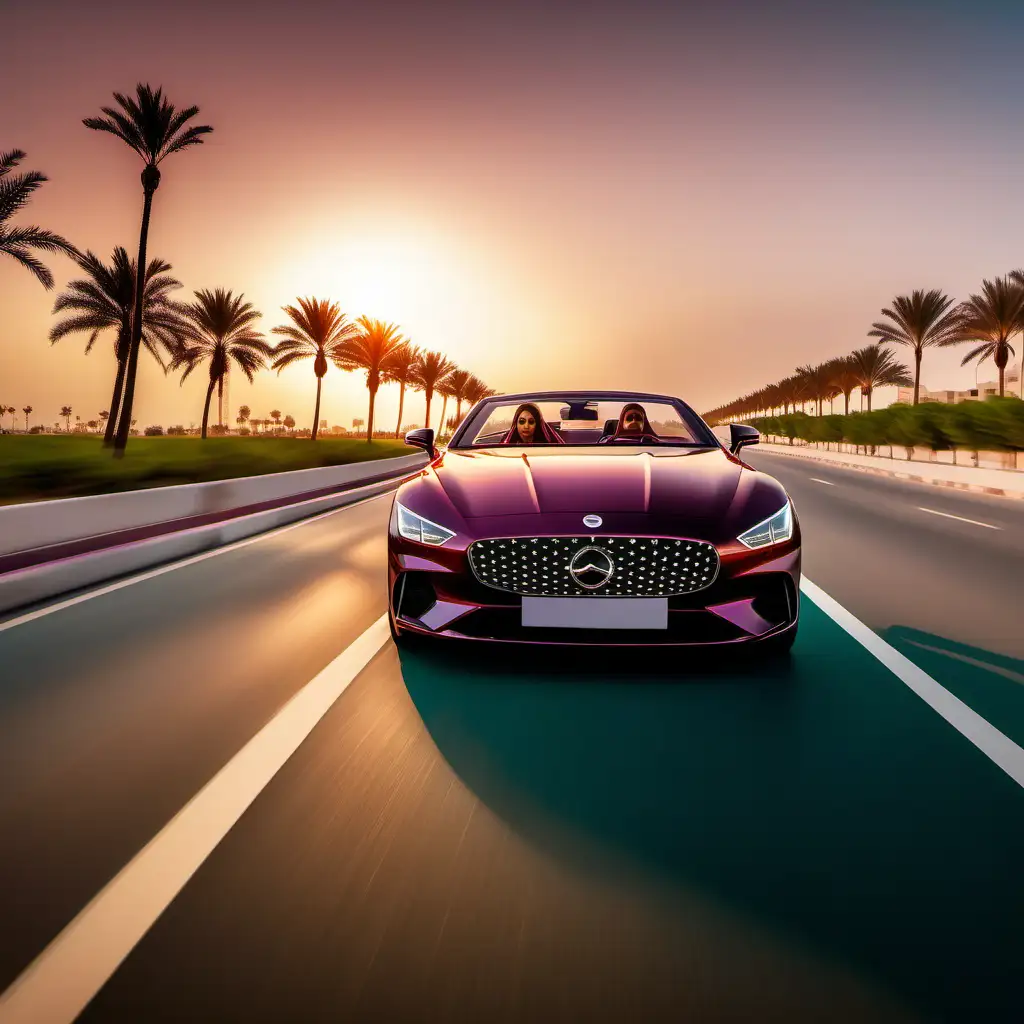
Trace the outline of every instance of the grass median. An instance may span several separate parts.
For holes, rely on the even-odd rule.
[[[414,454],[416,450],[400,440],[330,439],[250,438],[231,437],[202,439],[191,437],[131,438],[123,460],[115,460],[98,437],[42,435],[34,436],[0,435],[0,504],[117,492],[153,487],[209,481],[351,463]]]

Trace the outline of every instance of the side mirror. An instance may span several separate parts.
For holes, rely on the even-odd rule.
[[[412,431],[406,434],[404,439],[406,444],[423,449],[428,455],[432,459],[436,458],[439,453],[434,443],[434,432],[433,428],[422,428]]]
[[[759,443],[760,436],[757,429],[751,426],[744,424],[730,424],[730,451],[734,454],[738,453],[741,448]]]

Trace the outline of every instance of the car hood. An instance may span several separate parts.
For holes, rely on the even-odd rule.
[[[722,517],[730,507],[743,474],[754,472],[722,449],[599,450],[583,449],[576,451],[539,448],[528,452],[495,450],[471,451],[447,450],[431,469],[453,506],[466,519],[512,515],[571,513],[647,513],[677,515],[701,519]]]

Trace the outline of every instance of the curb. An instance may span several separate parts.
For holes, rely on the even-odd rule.
[[[336,508],[388,492],[419,473],[419,469],[368,484],[358,486],[328,495],[154,537],[103,548],[0,574],[0,615],[76,590],[102,583],[237,541]]]
[[[962,491],[1024,500],[1024,490],[1014,490],[926,477],[919,474],[883,469],[879,467],[859,465],[831,460],[818,455],[804,455],[798,456],[782,451],[775,451],[774,446],[758,447],[758,451],[766,454],[792,457],[802,461],[812,461],[826,464],[834,468],[851,470],[873,475],[899,479]]]

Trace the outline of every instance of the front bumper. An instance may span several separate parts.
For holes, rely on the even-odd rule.
[[[655,630],[597,630],[524,627],[521,622],[521,596],[480,583],[470,568],[465,548],[431,547],[389,535],[388,578],[389,612],[395,632],[496,643],[623,647],[640,646],[712,646],[757,643],[795,628],[799,612],[800,540],[797,528],[791,541],[753,552],[737,542],[718,546],[720,568],[714,582],[698,591],[668,598],[668,628]]]

